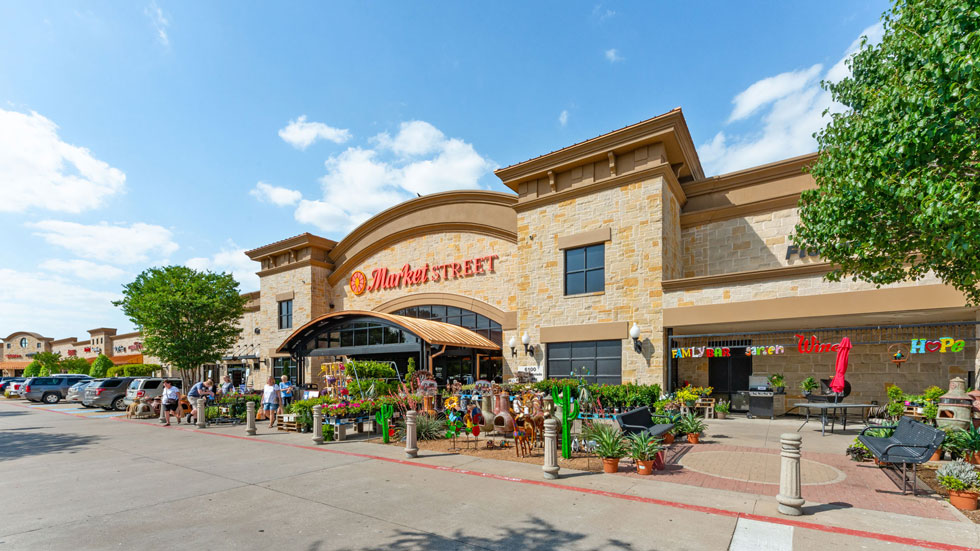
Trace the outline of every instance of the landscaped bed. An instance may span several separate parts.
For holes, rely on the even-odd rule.
[[[949,499],[949,492],[938,483],[936,472],[941,463],[936,463],[930,462],[919,467],[918,472],[918,478],[930,487],[933,492],[945,499]],[[973,511],[959,511],[976,524],[980,524],[980,509]]]

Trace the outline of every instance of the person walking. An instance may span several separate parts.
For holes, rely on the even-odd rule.
[[[171,380],[164,380],[164,388],[161,397],[161,405],[164,415],[165,426],[170,426],[170,416],[172,412],[178,423],[180,425],[180,417],[177,410],[179,404],[180,392],[178,388],[172,385]]]
[[[226,375],[222,378],[223,382],[221,388],[221,395],[230,395],[235,393],[234,385],[231,380],[230,376]]]
[[[269,416],[269,428],[274,427],[276,422],[276,413],[281,408],[282,400],[280,387],[275,382],[274,377],[270,376],[263,390],[262,405],[262,409],[265,415]]]
[[[192,410],[187,416],[186,421],[191,424],[192,417],[196,418],[199,413],[197,410],[197,400],[202,397],[212,397],[214,396],[212,380],[209,379],[205,381],[196,383],[187,393],[187,397],[191,404]]]
[[[285,408],[289,406],[292,401],[293,395],[296,390],[294,385],[290,381],[288,376],[284,374],[281,377],[281,383],[277,386],[279,386],[282,399],[280,413],[285,413]]]

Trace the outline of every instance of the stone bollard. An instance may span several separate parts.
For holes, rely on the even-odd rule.
[[[248,401],[246,405],[247,413],[247,434],[250,436],[254,436],[256,433],[256,403],[253,401]]]
[[[544,420],[544,463],[542,469],[544,472],[544,478],[553,480],[559,478],[558,472],[560,468],[557,462],[557,439],[558,423],[556,419],[552,417]]]
[[[785,433],[780,436],[781,448],[780,492],[776,497],[778,504],[778,511],[782,514],[793,516],[799,516],[803,514],[802,507],[805,502],[801,494],[801,476],[800,465],[802,436],[797,433]]]
[[[198,414],[197,419],[197,424],[198,428],[206,428],[206,407],[207,401],[204,397],[197,399],[197,410]]]
[[[406,430],[406,445],[405,450],[406,458],[416,458],[418,454],[416,427],[416,418],[417,412],[413,411],[408,411],[406,414],[405,424]]]
[[[313,430],[313,435],[312,439],[315,444],[319,445],[324,443],[322,409],[322,405],[317,405],[312,408]]]
[[[340,441],[345,441],[346,439],[347,425],[344,423],[337,423],[335,426],[335,440]]]

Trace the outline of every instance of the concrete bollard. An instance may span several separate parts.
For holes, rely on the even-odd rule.
[[[416,427],[416,418],[417,412],[413,411],[408,411],[406,414],[405,424],[406,430],[406,445],[405,450],[406,458],[416,458],[418,454]]]
[[[324,443],[322,409],[322,405],[317,405],[312,408],[313,430],[313,435],[312,439],[315,444],[319,445]]]
[[[805,501],[802,497],[801,490],[801,473],[800,469],[802,436],[797,433],[785,433],[780,436],[781,451],[780,491],[776,497],[778,504],[778,511],[782,514],[793,516],[799,516],[803,514],[802,507]]]
[[[346,439],[347,425],[344,423],[337,423],[335,426],[335,440],[340,441],[345,441]]]
[[[197,424],[198,428],[206,428],[206,407],[207,401],[204,397],[197,399],[197,410],[198,414],[197,419]]]
[[[256,435],[256,403],[253,401],[248,401],[246,405],[247,413],[247,435],[252,436]]]
[[[542,469],[544,472],[544,478],[552,480],[559,478],[558,473],[560,468],[557,462],[557,439],[558,423],[556,419],[552,417],[544,420],[544,463]]]

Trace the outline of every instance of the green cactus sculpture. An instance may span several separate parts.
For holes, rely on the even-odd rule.
[[[565,385],[559,394],[557,385],[552,387],[552,396],[555,405],[561,409],[560,418],[557,419],[561,423],[562,445],[562,457],[568,460],[571,456],[571,430],[572,422],[579,416],[579,402],[572,402],[570,385]]]
[[[394,408],[393,404],[383,404],[380,409],[375,415],[375,420],[381,429],[383,442],[385,443],[389,443],[389,429],[390,421],[393,415]]]

